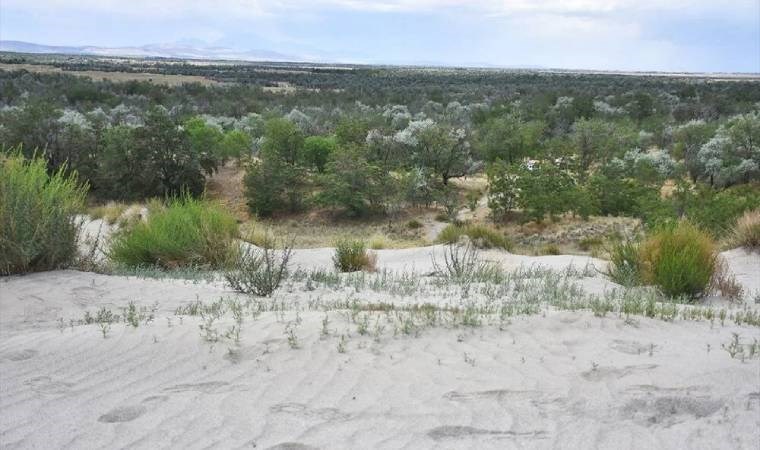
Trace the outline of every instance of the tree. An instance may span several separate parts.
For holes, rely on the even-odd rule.
[[[538,121],[523,122],[518,115],[511,114],[489,119],[481,126],[477,133],[476,146],[481,157],[487,161],[492,162],[500,159],[509,164],[513,163],[529,155],[536,155],[541,148],[540,141],[545,129],[545,122]]]
[[[335,130],[336,139],[339,145],[363,145],[365,142],[369,128],[366,122],[357,118],[343,118],[338,123]]]
[[[733,117],[726,123],[719,127],[715,135],[701,147],[697,155],[700,178],[704,178],[709,180],[710,185],[726,186],[754,180],[760,180],[760,115],[756,112]]]
[[[303,135],[299,128],[291,121],[284,119],[276,118],[267,120],[263,137],[264,139],[262,146],[262,159],[280,158],[284,163],[294,166],[300,161],[302,153],[304,141]]]
[[[246,193],[247,203],[251,211],[259,217],[268,217],[276,212],[289,210],[296,211],[302,206],[302,200],[305,183],[305,175],[300,167],[292,166],[279,158],[267,158],[251,162],[246,171],[244,182]]]
[[[188,142],[193,152],[197,154],[206,154],[213,155],[221,159],[223,157],[222,142],[225,136],[220,129],[215,126],[209,125],[200,117],[193,117],[183,124],[184,129],[187,134]]]
[[[617,128],[613,123],[598,119],[580,119],[573,124],[570,138],[573,154],[578,156],[578,174],[584,180],[590,167],[597,162],[604,164],[617,154],[623,154],[633,143],[633,136],[629,130]]]
[[[250,154],[253,146],[252,137],[248,134],[240,130],[230,130],[224,134],[224,137],[221,143],[221,154],[224,159],[231,158],[238,158]]]
[[[303,158],[306,165],[320,173],[323,173],[326,165],[329,160],[330,156],[335,150],[337,146],[336,140],[332,137],[318,136],[310,136],[305,139],[303,149]]]
[[[686,169],[694,182],[698,179],[702,170],[698,155],[701,148],[715,134],[715,126],[709,124],[702,120],[691,120],[675,129],[673,134],[674,144],[674,155],[683,158]]]
[[[356,146],[344,146],[338,148],[331,156],[322,180],[322,191],[320,195],[320,200],[323,205],[342,207],[352,216],[360,216],[377,207],[381,204],[387,193],[389,179],[388,174],[383,172],[376,166],[370,164],[362,153],[361,148]]]

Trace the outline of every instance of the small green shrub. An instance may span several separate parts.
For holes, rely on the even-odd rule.
[[[352,272],[364,270],[373,271],[375,268],[375,256],[367,252],[364,241],[344,239],[339,241],[335,245],[335,253],[333,257],[334,266],[341,272]]]
[[[602,238],[595,236],[589,236],[591,237],[586,237],[582,239],[578,242],[578,246],[581,250],[585,251],[589,251],[595,248],[603,246],[604,242]]]
[[[218,204],[213,202],[186,197],[172,200],[167,207],[149,216],[147,222],[139,222],[118,232],[113,239],[108,256],[115,262],[128,266],[159,266],[170,269],[187,266],[198,266],[223,267],[229,258],[232,241],[238,234],[236,220]]]
[[[671,297],[687,296],[693,298],[703,295],[709,287],[717,265],[717,257],[716,246],[711,237],[694,225],[686,221],[681,221],[674,225],[661,227],[646,239],[642,244],[639,250],[640,271],[643,282],[657,286],[663,293]]]
[[[743,247],[750,250],[760,251],[760,209],[745,212],[737,221],[732,233],[732,237],[731,241],[733,245]]]
[[[240,250],[239,254],[234,256],[224,275],[227,282],[234,290],[245,293],[260,296],[270,296],[280,285],[283,279],[287,276],[289,263],[292,251],[292,242],[281,245],[282,249],[275,250],[273,245],[260,248],[248,247]],[[269,244],[275,244],[270,239]]]
[[[13,152],[6,155],[0,155],[0,274],[12,274],[55,269],[71,263],[76,256],[81,223],[75,215],[83,210],[87,187],[80,184],[76,173],[66,174],[64,167],[49,176],[44,159],[36,158],[27,161],[20,153]]]
[[[468,236],[472,243],[479,248],[499,248],[508,250],[512,248],[512,244],[502,233],[495,229],[484,225],[464,225],[450,224],[440,232],[437,240],[441,243],[450,244],[456,243],[460,240],[462,236]]]
[[[412,229],[417,229],[422,228],[423,225],[419,221],[415,219],[412,219],[407,222],[407,228]]]

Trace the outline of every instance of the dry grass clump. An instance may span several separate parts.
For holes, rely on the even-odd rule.
[[[756,209],[751,211],[747,211],[737,220],[732,233],[731,241],[733,245],[743,247],[752,251],[760,252],[760,209]]]
[[[682,221],[677,224],[661,228],[648,237],[641,245],[638,252],[641,279],[644,283],[655,285],[665,294],[671,297],[685,296],[691,298],[701,297],[709,288],[718,264],[716,244],[709,235],[687,221]]]
[[[92,219],[103,219],[107,224],[112,225],[118,222],[123,213],[127,209],[127,205],[121,202],[110,202],[105,205],[90,208],[88,212]]]
[[[385,249],[391,247],[392,243],[390,239],[386,236],[382,234],[375,234],[369,238],[369,247],[374,250],[378,250]]]
[[[499,248],[507,250],[511,249],[513,246],[503,233],[489,226],[477,224],[465,225],[450,224],[440,232],[437,240],[441,243],[452,244],[459,242],[462,236],[467,236],[474,246],[481,248]]]
[[[376,255],[367,251],[365,242],[358,240],[342,239],[335,243],[335,253],[333,257],[334,266],[339,272],[375,271]]]
[[[0,274],[11,274],[54,269],[71,263],[77,255],[77,246],[81,224],[75,215],[83,210],[87,187],[79,183],[76,173],[70,174],[63,168],[52,174],[48,174],[45,160],[38,158],[27,160],[20,153],[15,152],[0,156]]]

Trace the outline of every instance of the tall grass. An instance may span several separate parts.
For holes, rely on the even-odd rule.
[[[366,244],[362,241],[358,240],[342,239],[335,243],[335,253],[333,257],[333,262],[336,269],[341,272],[352,272],[364,270],[370,271],[374,271],[376,260],[375,255],[368,252],[366,248]]]
[[[731,242],[734,245],[743,247],[749,250],[760,251],[760,209],[745,212],[737,221],[732,233]]]
[[[657,230],[642,243],[639,250],[640,272],[643,282],[657,286],[663,293],[671,297],[685,296],[693,298],[703,295],[709,288],[718,263],[718,258],[715,244],[711,237],[694,225],[686,221],[682,221],[676,224],[663,227]]]
[[[512,244],[504,234],[493,228],[483,225],[466,225],[450,224],[441,231],[437,239],[440,243],[451,244],[455,244],[460,240],[462,236],[468,236],[473,245],[479,248],[500,248],[508,250],[512,248]]]
[[[38,158],[27,160],[16,151],[5,155],[0,155],[0,274],[11,274],[54,269],[67,265],[76,257],[81,222],[74,216],[83,210],[87,187],[79,183],[76,173],[66,174],[63,168],[52,174],[48,174],[45,160]]]
[[[217,203],[185,196],[171,201],[165,209],[159,209],[149,216],[147,222],[139,222],[117,233],[112,241],[109,256],[114,262],[129,266],[158,266],[170,269],[186,266],[206,266],[212,268],[221,268],[228,262],[233,239],[238,235],[237,223],[233,217]]]

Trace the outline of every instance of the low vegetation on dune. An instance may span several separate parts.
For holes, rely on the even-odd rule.
[[[360,240],[343,239],[335,242],[335,249],[333,259],[334,266],[340,272],[371,271],[375,271],[376,255],[367,250],[365,242]]]
[[[641,269],[641,280],[645,283],[654,285],[661,289],[663,293],[671,297],[686,296],[690,298],[695,298],[704,294],[709,287],[717,266],[717,252],[716,245],[710,236],[689,222],[683,221],[675,225],[664,226],[652,233],[644,240],[639,249],[639,261]]]
[[[745,212],[737,221],[730,238],[730,243],[735,246],[742,247],[753,251],[760,252],[760,208],[754,210]]]
[[[0,155],[0,274],[13,274],[54,269],[67,266],[77,257],[81,220],[76,216],[83,211],[87,187],[79,183],[76,172],[68,173],[65,166],[49,173],[45,160],[37,157],[26,159],[17,150]]]
[[[454,224],[450,224],[441,231],[438,237],[438,242],[450,244],[458,242],[465,235],[477,248],[496,248],[508,250],[512,249],[512,244],[508,238],[500,231],[490,226],[477,224],[466,224],[462,225]]]
[[[211,268],[223,268],[230,256],[234,238],[238,237],[238,228],[236,220],[220,205],[211,201],[184,196],[170,200],[166,206],[148,215],[147,220],[138,222],[117,232],[110,244],[109,257],[113,262],[127,266],[158,266],[169,269],[185,266],[205,266]]]

